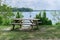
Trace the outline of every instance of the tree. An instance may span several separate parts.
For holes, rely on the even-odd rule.
[[[23,16],[21,12],[19,14],[19,11],[17,11],[16,18],[23,18]]]
[[[0,25],[2,25],[2,24],[3,20],[2,22],[3,18],[1,14],[0,16]]]
[[[43,11],[43,18],[46,18],[46,11]]]
[[[8,6],[4,4],[3,6],[0,6],[1,9],[0,10],[1,14],[5,17],[8,18],[6,17],[10,17],[14,15],[12,12],[12,11],[11,7],[8,7]]]
[[[14,13],[13,15],[11,7],[6,6],[8,5],[2,4],[4,5],[0,6],[1,10],[0,8],[0,15],[4,16],[3,17],[3,24],[6,25],[4,24],[8,24],[10,23],[6,23],[11,21],[9,21],[12,16],[14,16]]]
[[[41,13],[35,15],[37,16],[34,18],[39,19],[41,18]]]
[[[46,18],[46,13],[47,12],[43,11],[43,15],[41,17],[41,12],[38,14],[37,14],[35,18],[37,19],[41,19],[38,21],[43,23],[39,23],[39,25],[52,25],[52,21],[50,20],[48,20],[47,16]]]

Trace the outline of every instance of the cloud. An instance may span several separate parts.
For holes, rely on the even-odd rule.
[[[50,5],[46,5],[49,7],[45,9],[47,9],[58,10],[59,10],[60,4],[59,5],[60,1],[60,0],[52,0],[48,1],[50,0],[44,0]]]
[[[11,5],[13,7],[21,7],[19,8],[23,7],[27,7],[35,9],[40,9],[38,10],[44,9],[49,10],[47,9],[52,10],[59,10],[60,8],[59,9],[60,5],[59,2],[60,4],[60,0],[7,0],[9,1],[6,0],[6,4]]]

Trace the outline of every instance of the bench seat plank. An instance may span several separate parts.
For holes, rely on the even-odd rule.
[[[37,24],[25,23],[10,23],[13,25],[35,25]]]

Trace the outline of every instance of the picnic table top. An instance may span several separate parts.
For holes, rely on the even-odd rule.
[[[40,20],[40,19],[28,18],[15,18],[12,20]]]

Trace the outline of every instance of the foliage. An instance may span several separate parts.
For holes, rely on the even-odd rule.
[[[12,20],[8,18],[9,19],[3,19],[3,23],[1,24],[6,25],[10,25],[10,24]]]
[[[30,8],[26,8],[22,7],[24,8],[13,8],[12,7],[13,11],[18,11],[16,10],[23,12],[30,12],[34,10]]]
[[[0,16],[0,26],[2,23],[2,19],[3,21],[2,17],[3,18],[1,14]]]
[[[4,5],[0,6],[1,10],[0,8],[0,17],[2,14],[2,20],[3,18],[2,23],[4,26],[5,24],[8,25],[9,24],[11,20],[8,20],[13,16],[15,15],[12,13],[12,11],[11,7],[6,6],[8,5],[2,4]]]
[[[46,19],[46,12],[44,10],[43,14],[43,18]]]
[[[19,14],[19,10],[16,15],[16,18],[23,18],[23,16],[21,12]]]
[[[0,10],[1,14],[5,17],[8,18],[6,17],[10,17],[14,15],[12,12],[12,11],[11,7],[6,6],[8,5],[3,4],[3,6],[0,6],[1,9]]]
[[[60,22],[58,22],[55,24],[60,26]]]
[[[38,24],[40,25],[52,25],[52,21],[47,18],[46,16],[46,12],[44,11],[43,10],[43,14],[41,18],[41,13],[37,14],[35,18],[37,19],[41,19],[38,21],[43,22]]]

